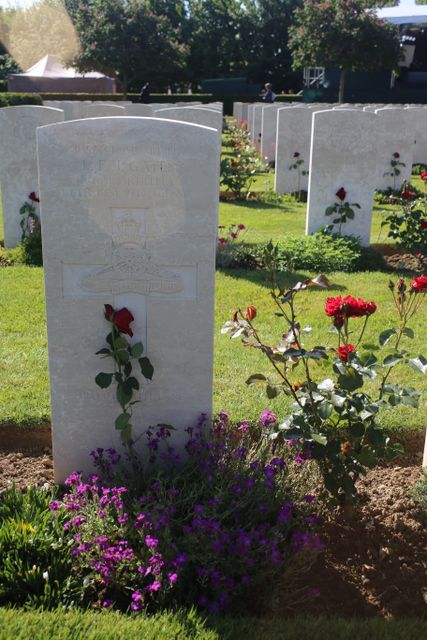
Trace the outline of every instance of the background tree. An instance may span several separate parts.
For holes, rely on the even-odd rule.
[[[393,25],[378,19],[374,10],[369,8],[372,4],[372,0],[304,0],[303,6],[295,11],[295,26],[290,29],[290,47],[293,54],[294,69],[309,66],[340,67],[339,103],[343,101],[344,96],[345,76],[347,71],[390,69],[396,68],[400,54],[400,47],[397,28]]]
[[[188,0],[188,16],[184,33],[190,48],[190,53],[188,63],[188,73],[190,78],[198,81],[202,79],[246,75],[247,61],[247,51],[246,46],[250,30],[247,12],[243,3],[238,0]]]
[[[271,82],[277,92],[291,85],[295,88],[301,84],[301,74],[292,70],[292,56],[288,46],[289,30],[294,21],[294,10],[301,5],[303,0],[254,0],[246,5],[248,12],[252,17],[252,22],[254,26],[254,32],[248,57],[248,78],[256,82]]]
[[[129,87],[137,89],[148,80],[154,89],[160,89],[170,84],[171,79],[184,74],[187,46],[180,42],[180,30],[173,26],[167,15],[157,15],[151,10],[150,3],[143,0],[85,0],[71,9],[74,23],[80,38],[80,52],[73,62],[82,71],[97,70],[118,79],[126,96]]]

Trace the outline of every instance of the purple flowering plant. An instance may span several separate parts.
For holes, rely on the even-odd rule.
[[[294,558],[312,560],[323,546],[316,532],[316,506],[312,495],[305,495],[300,485],[296,489],[289,477],[294,451],[280,456],[274,451],[274,443],[261,437],[261,429],[270,429],[276,420],[274,414],[266,409],[255,426],[244,421],[238,428],[230,426],[227,414],[221,413],[212,425],[204,414],[194,426],[188,428],[185,451],[179,454],[171,442],[171,432],[164,426],[146,431],[145,456],[126,453],[132,466],[123,464],[119,454],[112,449],[99,449],[91,453],[98,472],[86,479],[76,472],[67,478],[64,497],[51,503],[51,510],[66,516],[65,533],[70,539],[75,574],[81,582],[81,603],[97,608],[117,607],[122,610],[150,612],[165,606],[197,606],[213,614],[233,607],[234,612],[251,603],[254,593],[258,607],[268,598],[278,576],[282,576]]]

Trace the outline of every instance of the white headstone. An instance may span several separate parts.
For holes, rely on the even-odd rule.
[[[423,164],[427,164],[427,109],[424,107],[409,106],[406,110],[409,124],[409,129],[414,132],[415,144],[413,158],[413,164],[421,163]]]
[[[130,116],[149,117],[153,116],[154,110],[152,105],[148,104],[137,103],[133,103],[126,107],[126,114]]]
[[[408,110],[400,108],[393,108],[389,106],[375,111],[379,118],[380,132],[381,132],[378,149],[379,161],[378,167],[379,171],[377,183],[377,189],[384,190],[391,188],[401,190],[404,180],[410,181],[415,143],[415,133],[413,123],[408,114]],[[402,163],[402,166],[391,167],[392,160]],[[396,176],[389,175],[397,169],[400,173]],[[398,158],[393,157],[398,154]]]
[[[260,151],[262,143],[261,139],[262,133],[262,113],[264,106],[265,108],[265,103],[264,103],[254,105],[253,112],[252,137],[252,139],[256,146]]]
[[[94,102],[83,106],[83,112],[82,114],[84,118],[104,117],[121,116],[126,116],[126,108],[122,106],[117,106],[117,105]]]
[[[363,245],[369,246],[370,239],[374,192],[377,173],[377,156],[378,116],[363,111],[342,109],[322,111],[313,114],[313,119],[309,174],[308,200],[306,233],[310,234],[331,223],[335,216],[325,217],[325,210],[341,200],[335,195],[342,187],[346,193],[345,200],[352,204],[360,204],[360,209],[354,208],[355,215],[353,220],[349,220],[342,226],[341,235],[353,235],[359,238]],[[340,232],[337,224],[333,229]]]
[[[270,163],[275,161],[276,151],[277,121],[277,113],[279,106],[278,104],[265,105],[262,110],[261,133],[262,146],[261,151],[262,156]]]
[[[144,385],[141,404],[134,405],[133,423],[135,436],[151,425],[168,422],[176,427],[175,440],[179,447],[184,438],[183,429],[194,422],[201,411],[211,412],[212,393],[214,286],[220,147],[217,132],[209,128],[157,119],[131,118],[107,118],[66,123],[38,129],[38,143],[51,397],[54,463],[56,479],[61,482],[74,469],[90,470],[88,454],[96,446],[119,446],[119,438],[113,424],[119,408],[114,398],[114,389],[102,390],[95,386],[94,377],[101,371],[112,371],[110,363],[93,354],[104,346],[108,326],[103,317],[103,305],[108,302],[116,308],[127,307],[134,316],[134,341],[143,340],[146,354],[154,365],[153,382]]]
[[[155,117],[164,118],[191,123],[214,128],[219,132],[220,137],[222,133],[222,115],[218,110],[195,107],[177,107],[175,108],[160,109],[155,111]]]
[[[0,108],[0,179],[2,199],[5,247],[16,247],[21,240],[20,209],[27,200],[30,193],[38,191],[38,181],[36,143],[36,128],[43,125],[64,121],[64,111],[53,108],[38,106],[15,106]]]
[[[294,193],[308,190],[308,178],[310,154],[312,115],[319,107],[310,107],[308,108],[284,107],[279,109],[277,116],[278,123],[276,147],[275,179],[274,188],[277,193]]]

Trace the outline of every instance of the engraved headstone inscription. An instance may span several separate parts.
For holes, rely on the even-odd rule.
[[[136,436],[150,425],[169,423],[178,428],[174,435],[178,447],[183,437],[183,429],[194,422],[200,412],[210,412],[212,401],[213,311],[220,144],[216,130],[202,126],[159,119],[130,117],[83,120],[38,129],[38,143],[49,357],[54,460],[56,479],[61,480],[74,469],[90,470],[89,451],[98,446],[119,446],[119,438],[113,427],[117,411],[113,389],[103,390],[97,388],[93,379],[105,364],[93,354],[103,346],[108,327],[103,315],[104,304],[128,308],[134,316],[134,341],[141,340],[154,367],[153,382],[144,382],[140,403],[134,406],[133,424]]]

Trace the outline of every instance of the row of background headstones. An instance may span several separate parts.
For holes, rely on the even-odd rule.
[[[134,116],[139,117],[149,116],[198,124],[216,129],[220,139],[222,130],[222,104],[218,103],[203,105],[154,105],[130,104],[124,107],[111,104],[77,102],[69,101],[67,109],[64,102],[55,102],[65,108],[61,109],[50,106],[30,106],[8,107],[0,109],[0,179],[2,196],[4,235],[5,246],[9,248],[17,246],[21,239],[20,216],[19,211],[30,193],[37,190],[36,127],[68,120],[98,117]],[[133,113],[136,108],[141,113]]]
[[[335,192],[343,186],[350,202],[359,204],[361,208],[357,211],[354,219],[346,223],[345,234],[358,236],[363,244],[369,245],[374,195],[375,190],[401,189],[404,181],[409,182],[413,163],[427,163],[427,131],[425,125],[427,111],[425,106],[370,105],[366,106],[338,105],[326,109],[324,104],[267,105],[261,104],[247,105],[247,115],[252,137],[267,161],[275,163],[275,191],[279,193],[292,193],[302,190],[308,191],[308,199],[306,233],[313,233],[330,222],[325,216],[325,209],[335,203]],[[394,153],[399,153],[400,175],[395,178],[389,175],[392,170],[390,163]],[[297,159],[304,162],[296,169],[290,169]],[[244,112],[238,103],[235,112],[243,116]]]

